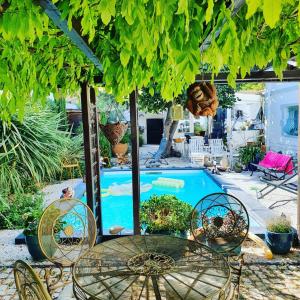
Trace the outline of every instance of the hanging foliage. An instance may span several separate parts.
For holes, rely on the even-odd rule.
[[[190,112],[195,116],[215,116],[219,104],[216,90],[215,86],[208,82],[202,82],[200,83],[195,83],[189,86],[187,93],[188,95],[187,107]]]
[[[185,0],[62,0],[53,0],[71,28],[74,19],[80,22],[82,35],[86,37],[102,63],[104,71],[103,78],[106,90],[115,95],[118,100],[123,100],[135,87],[142,88],[155,83],[160,94],[166,100],[172,100],[194,81],[201,62],[207,65],[214,76],[224,69],[229,70],[228,83],[234,87],[237,74],[244,76],[255,66],[263,68],[272,63],[275,72],[280,78],[292,53],[300,64],[300,48],[299,39],[300,33],[299,0],[248,0],[237,14],[233,14],[232,1],[224,0],[217,1],[209,0],[190,1]],[[59,86],[63,94],[78,90],[80,81],[87,80],[92,83],[94,75],[98,75],[98,71],[70,41],[55,26],[32,0],[0,0],[0,88],[2,92],[0,96],[0,119],[10,119],[15,112],[22,118],[27,99],[33,103],[44,102],[49,92],[55,92]],[[205,48],[201,59],[199,47],[206,40],[210,41]]]

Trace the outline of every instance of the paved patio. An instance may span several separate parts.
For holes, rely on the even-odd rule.
[[[249,241],[244,244],[242,250],[245,254],[245,265],[243,271],[241,290],[241,299],[270,299],[279,300],[300,299],[300,249],[292,249],[292,252],[286,256],[275,256],[273,260],[267,260],[264,258],[262,250]],[[3,262],[1,262],[0,271],[0,300],[17,300],[12,267],[13,259],[5,262],[7,266],[3,266]],[[38,273],[41,269],[41,263],[33,263],[28,253],[26,253],[24,246],[17,246],[17,248],[22,250],[23,259],[32,264]],[[59,291],[54,296],[54,300],[59,295]],[[42,264],[48,264],[46,261]],[[1,231],[0,238],[3,234]],[[1,246],[3,242],[1,239]]]

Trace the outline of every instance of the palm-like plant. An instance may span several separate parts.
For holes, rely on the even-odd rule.
[[[9,190],[10,192],[23,191],[25,186],[36,184],[49,179],[54,178],[56,174],[60,171],[61,165],[61,156],[63,151],[67,146],[69,142],[69,138],[67,132],[59,130],[61,116],[48,110],[36,111],[29,109],[26,112],[22,122],[14,118],[9,124],[0,120],[0,188]]]

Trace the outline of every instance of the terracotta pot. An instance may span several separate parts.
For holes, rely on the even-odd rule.
[[[119,143],[117,144],[112,146],[112,150],[115,155],[117,155],[117,154],[122,156],[125,155],[128,150],[128,145],[127,143],[125,144]]]

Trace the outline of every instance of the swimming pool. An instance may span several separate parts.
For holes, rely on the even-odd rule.
[[[212,193],[223,192],[222,189],[205,170],[163,170],[161,171],[144,171],[140,172],[141,201],[147,201],[153,195],[173,194],[178,198],[194,206],[203,197]],[[104,232],[108,232],[109,228],[116,225],[125,227],[125,231],[132,231],[133,225],[133,211],[131,179],[131,172],[127,171],[119,171],[117,172],[105,172],[101,177],[102,201],[102,219]],[[179,188],[152,185],[153,181],[163,178],[170,178],[184,181],[184,187]],[[82,201],[86,201],[84,196]]]

